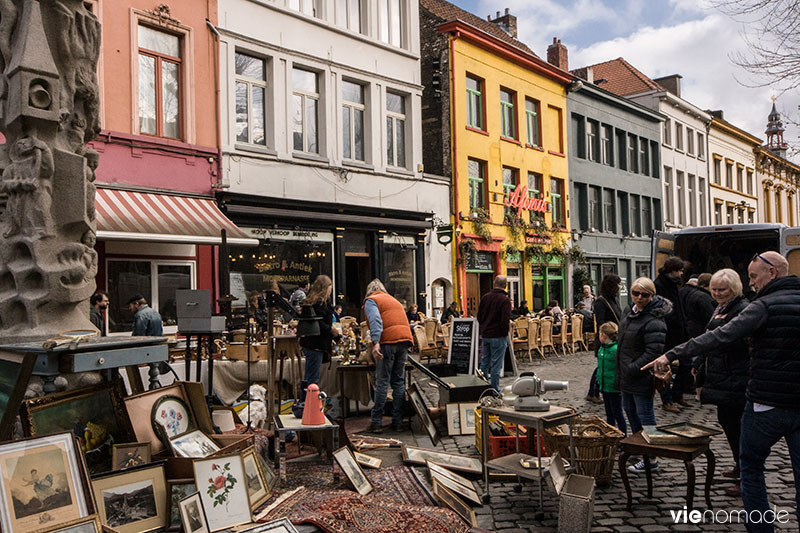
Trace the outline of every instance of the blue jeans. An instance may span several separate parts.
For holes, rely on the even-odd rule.
[[[744,507],[748,514],[757,509],[763,514],[769,507],[764,475],[766,459],[770,453],[772,446],[782,438],[785,438],[791,459],[796,493],[796,512],[800,518],[800,409],[788,409],[776,407],[764,412],[755,412],[752,403],[747,401],[741,422],[740,456],[741,490]],[[773,524],[759,524],[748,524],[748,532],[774,532]]]
[[[501,371],[507,346],[507,337],[499,337],[495,338],[483,338],[482,356],[480,368],[485,376],[490,376],[490,381],[492,386],[496,391],[500,392],[499,384]]]
[[[305,372],[304,379],[308,385],[313,384],[318,384],[320,379],[323,356],[323,352],[318,350],[302,347],[302,352],[305,357]]]
[[[389,387],[391,384],[393,399],[392,426],[398,426],[402,424],[403,407],[405,400],[405,365],[407,357],[407,348],[402,344],[381,344],[380,349],[383,359],[376,361],[375,379],[376,378],[374,405],[371,414],[371,425],[380,427]]]
[[[622,402],[624,410],[627,415],[630,425],[632,434],[639,432],[644,425],[656,425],[653,398],[651,395],[645,395],[622,392]]]
[[[625,419],[623,414],[621,393],[617,392],[603,392],[602,394],[608,423],[617,427],[627,436],[627,428]]]

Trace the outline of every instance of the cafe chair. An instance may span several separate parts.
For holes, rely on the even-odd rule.
[[[427,338],[435,342],[436,337],[436,333],[438,322],[436,319],[429,319],[427,318],[422,320],[421,324],[424,326]]]
[[[584,351],[588,350],[585,340],[583,329],[584,316],[578,313],[574,313],[571,318],[571,331],[569,337],[569,341],[570,349],[574,352],[576,351],[575,344]]]
[[[430,342],[426,334],[424,327],[418,325],[413,327],[414,338],[417,345],[420,361],[422,361],[427,358],[429,363],[433,359],[438,360],[441,354],[441,352],[438,347]]]
[[[553,342],[556,348],[556,352],[558,352],[558,346],[560,346],[563,354],[566,355],[569,353],[568,348],[567,335],[568,337],[568,326],[569,322],[567,316],[563,314],[560,324],[560,333],[552,335]]]
[[[512,320],[513,336],[513,345],[514,353],[518,355],[525,351],[528,351],[529,329],[529,321],[525,317],[520,317],[513,321]]]
[[[439,337],[441,341],[442,348],[445,352],[449,350],[450,333],[449,331],[450,327],[449,324],[441,324],[439,327],[440,332]]]
[[[545,358],[545,350],[550,349],[556,356],[560,356],[556,350],[553,339],[553,327],[554,319],[551,317],[542,317],[540,320],[540,340],[539,347],[542,358]]]
[[[528,344],[527,349],[530,361],[532,362],[532,356],[534,349],[538,352],[541,358],[545,358],[540,347],[540,319],[529,319],[528,340]]]

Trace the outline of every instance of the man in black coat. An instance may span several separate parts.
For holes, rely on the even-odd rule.
[[[797,347],[800,336],[800,278],[788,274],[789,264],[778,252],[768,251],[754,256],[748,268],[750,285],[757,293],[755,299],[735,318],[726,324],[703,334],[673,349],[642,368],[661,371],[673,360],[680,357],[688,357],[709,351],[722,344],[738,342],[749,336],[751,344],[750,372],[746,393],[747,401],[742,419],[740,450],[741,490],[744,507],[749,516],[757,515],[764,516],[769,507],[764,475],[765,463],[773,445],[783,438],[787,444],[793,466],[797,506],[796,513],[800,516],[800,352]],[[748,523],[748,531],[774,531],[773,524]]]
[[[710,293],[709,289],[709,285],[712,275],[707,273],[702,273],[697,279],[696,285],[687,284],[679,290],[679,295],[684,312],[686,321],[686,329],[687,339],[696,337],[704,332],[708,323],[711,318],[716,307],[716,303]]]
[[[507,280],[506,276],[497,276],[494,280],[493,289],[481,298],[477,315],[482,341],[482,357],[480,367],[485,376],[489,377],[493,388],[499,392],[500,373],[507,348],[512,306],[511,301],[506,290]]]
[[[658,295],[670,301],[673,308],[671,313],[665,319],[667,330],[665,350],[668,350],[680,344],[686,340],[685,317],[679,294],[679,287],[684,268],[684,261],[677,257],[669,257],[659,271],[659,276],[653,281]],[[667,411],[676,413],[680,410],[673,404],[673,400],[677,400],[683,404],[682,398],[683,394],[683,384],[680,379],[676,379],[671,387],[667,387],[661,392],[662,406]],[[681,360],[680,365],[689,369],[690,361]]]

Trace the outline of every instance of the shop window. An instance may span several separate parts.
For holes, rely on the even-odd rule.
[[[293,149],[298,152],[319,154],[319,100],[320,99],[318,73],[298,68],[293,68],[292,75],[293,90],[292,101]]]
[[[553,217],[552,226],[555,228],[566,229],[566,202],[564,180],[557,178],[551,178],[552,219]]]
[[[481,161],[473,159],[468,159],[469,191],[470,211],[472,212],[477,209],[483,209],[485,206],[485,163]]]
[[[236,142],[266,146],[265,123],[266,77],[265,60],[248,54],[235,52],[235,76]]]
[[[362,0],[336,0],[335,13],[335,21],[338,26],[344,27],[356,33],[362,33],[362,8],[361,4]]]
[[[516,139],[516,115],[515,111],[516,97],[516,93],[507,89],[501,88],[500,93],[501,130],[501,137],[509,139]]]
[[[518,170],[510,167],[502,167],[502,177],[503,195],[504,199],[509,197],[513,192],[517,186],[518,182]],[[506,220],[509,220],[516,217],[516,208],[506,205],[504,208],[504,216]]]
[[[149,26],[138,25],[138,98],[139,132],[143,134],[180,139],[181,101],[182,90],[181,83],[181,38],[177,35],[157,30]]]
[[[379,5],[379,18],[380,40],[393,46],[400,47],[404,46],[403,39],[403,33],[405,24],[403,15],[405,4],[405,0],[380,0]]]
[[[361,161],[365,161],[365,152],[364,121],[366,108],[365,104],[364,87],[359,84],[342,80],[342,124],[343,146],[343,159]]]
[[[526,110],[527,142],[528,146],[541,147],[541,134],[540,111],[540,103],[536,100],[526,98]]]
[[[176,289],[195,289],[195,262],[144,261],[109,259],[107,263],[107,285],[109,296],[109,332],[128,332],[132,330],[133,314],[128,310],[127,303],[133,295],[141,294],[152,308],[160,313],[165,329],[165,333],[175,333],[177,324],[177,309],[175,297]]]
[[[413,237],[386,237],[384,244],[384,257],[386,276],[385,285],[388,292],[394,297],[407,309],[409,305],[416,303],[416,286],[415,249]]]
[[[466,81],[467,115],[467,126],[480,130],[484,130],[483,103],[483,91],[484,83],[482,79],[468,75],[467,74]]]
[[[406,116],[406,100],[404,96],[390,92],[386,92],[387,114],[387,165],[393,167],[406,168],[405,132]]]

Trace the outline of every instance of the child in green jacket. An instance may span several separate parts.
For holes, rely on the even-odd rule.
[[[621,395],[620,391],[615,386],[617,367],[617,341],[618,325],[612,322],[606,322],[599,327],[599,339],[601,343],[598,353],[598,362],[597,381],[602,394],[608,423],[616,426],[627,435],[627,428],[623,413]]]

